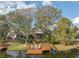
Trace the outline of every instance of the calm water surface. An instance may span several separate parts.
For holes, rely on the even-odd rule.
[[[9,58],[79,58],[79,50],[71,50],[69,53],[68,51],[66,52],[61,51],[63,52],[53,52],[52,50],[51,54],[48,53],[40,55],[26,55],[26,52],[24,51],[7,51],[1,54],[1,51],[0,53],[0,57]]]

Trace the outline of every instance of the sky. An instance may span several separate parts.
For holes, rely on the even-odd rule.
[[[0,14],[5,14],[9,12],[9,11],[13,11],[17,9],[21,9],[30,8],[39,8],[46,5],[50,5],[55,7],[62,11],[62,15],[70,19],[71,20],[73,20],[75,22],[76,21],[77,24],[78,22],[77,26],[79,23],[79,21],[76,19],[79,19],[79,1],[18,1],[20,2],[16,1],[3,1],[5,2],[1,1],[0,2]],[[74,20],[74,19],[75,19],[76,20]]]
[[[77,1],[52,1],[48,3],[49,4],[56,7],[57,8],[62,11],[62,15],[70,19],[73,19],[73,18],[79,17],[79,1],[77,2]],[[41,6],[44,5],[44,2],[33,2],[36,3],[37,6],[39,7]],[[45,3],[45,4],[47,4]],[[32,2],[31,3],[32,3]]]
[[[45,1],[18,1],[20,2],[16,1],[18,2],[12,1],[5,1],[7,2],[3,1],[5,2],[0,1],[0,14],[4,14],[10,12],[8,11],[12,11],[16,9],[29,8],[30,7],[39,8],[47,4],[53,6],[54,6],[60,10],[62,11],[62,15],[70,19],[72,19],[79,16],[79,0],[78,2],[76,1],[49,1],[51,2]]]
[[[71,2],[67,1],[62,1],[64,2],[54,2],[54,5],[63,12],[62,13],[62,14],[70,19],[72,19],[76,17],[79,17],[79,0],[78,2],[76,1],[69,1]]]

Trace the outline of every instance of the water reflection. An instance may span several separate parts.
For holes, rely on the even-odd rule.
[[[52,50],[50,55],[49,53],[48,53],[40,55],[26,55],[26,51],[8,51],[1,53],[0,51],[0,58],[3,57],[1,58],[5,57],[3,58],[9,58],[7,57],[12,58],[79,58],[79,50],[71,50],[70,52],[66,51],[68,52],[61,51],[63,52],[57,52]]]
[[[26,55],[26,52],[24,51],[6,51],[6,53],[14,58],[17,58],[15,57],[20,58],[43,58],[47,56],[43,54],[41,55]],[[50,55],[48,54],[47,54],[48,56]]]
[[[25,51],[6,51],[7,54],[12,56],[13,57],[24,58],[26,57],[26,55]]]

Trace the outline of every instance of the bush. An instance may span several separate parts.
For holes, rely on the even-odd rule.
[[[55,35],[51,35],[53,34],[49,35],[44,35],[42,38],[43,41],[45,42],[49,42],[53,44],[54,42],[58,42],[57,41],[55,37]]]
[[[56,42],[56,40],[55,35],[51,35],[51,39],[50,39],[52,43],[55,42]]]
[[[48,42],[49,40],[49,36],[48,35],[44,35],[42,38],[43,42]]]

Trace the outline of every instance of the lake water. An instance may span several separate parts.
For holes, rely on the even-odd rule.
[[[24,51],[7,51],[1,54],[0,56],[6,58],[79,58],[79,50],[71,50],[69,53],[68,51],[66,52],[61,51],[63,52],[53,52],[52,50],[51,54],[48,53],[40,55],[26,55],[26,52]],[[0,51],[0,53],[1,53],[1,52]]]

